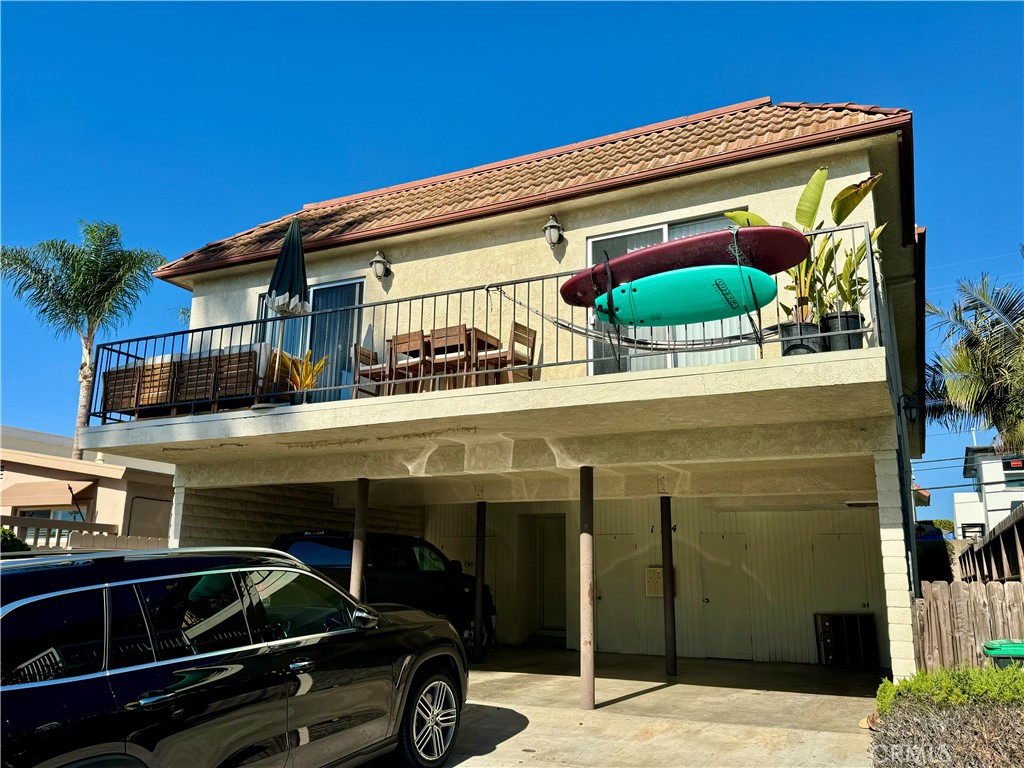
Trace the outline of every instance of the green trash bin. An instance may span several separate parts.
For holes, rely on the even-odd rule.
[[[999,668],[1005,668],[1015,662],[1024,666],[1024,642],[1005,639],[984,642],[984,653]]]

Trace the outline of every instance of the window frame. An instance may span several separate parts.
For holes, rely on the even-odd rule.
[[[362,630],[358,627],[354,626],[300,636],[285,638],[274,638],[273,626],[265,607],[252,579],[243,579],[244,589],[249,595],[260,624],[260,637],[265,638],[264,644],[271,647],[324,637],[355,633]],[[243,577],[259,571],[278,571],[295,573],[301,576],[307,576],[321,583],[341,598],[342,604],[348,611],[350,619],[359,605],[348,593],[315,572],[279,566],[268,565],[263,567],[250,566],[242,570]]]
[[[669,219],[659,223],[608,232],[587,237],[587,268],[589,269],[596,265],[594,250],[594,245],[600,241],[618,237],[622,237],[660,230],[662,239],[660,245],[669,242],[669,231],[672,227],[723,218],[726,210],[678,219]],[[594,376],[594,339],[587,337],[587,376]],[[681,368],[677,360],[678,352],[666,353],[666,370]],[[590,328],[596,328],[597,316],[595,311],[592,307],[588,309],[587,323]],[[730,211],[748,211],[748,205],[727,209]]]
[[[102,608],[101,623],[103,636],[100,640],[100,669],[96,671],[46,680],[4,685],[0,685],[0,691],[18,690],[23,688],[67,683],[88,679],[107,674],[108,658],[108,644],[110,613],[109,598],[104,584],[56,591],[20,600],[5,606],[0,613],[0,620],[5,620],[17,610],[35,603],[66,597],[73,594],[102,590],[100,603]]]
[[[237,574],[257,570],[275,569],[292,571],[312,576],[337,592],[337,587],[315,573],[297,568],[292,568],[270,565],[262,567],[247,565],[227,568],[184,571],[149,577],[135,578],[52,591],[20,599],[0,607],[0,621],[20,607],[54,597],[102,589],[104,610],[103,666],[100,671],[77,676],[37,682],[0,686],[0,692],[30,687],[54,685],[75,682],[104,676],[121,674],[181,663],[185,661],[201,660],[226,654],[256,650],[291,641],[273,641],[262,639],[264,628],[260,626],[258,635],[251,620],[254,616],[263,620],[267,627],[265,616],[260,616],[257,612],[258,603],[247,604],[248,590],[240,590]],[[214,574],[232,573],[244,609],[252,607],[252,612],[244,612],[249,630],[251,644],[226,650],[212,651],[127,667],[109,668],[108,648],[111,634],[110,588],[136,585],[141,583],[193,576],[214,575]],[[338,592],[350,605],[358,605],[346,592]],[[147,632],[152,633],[152,625],[146,613]],[[338,630],[331,634],[356,630],[351,630]],[[145,606],[140,599],[140,603],[145,611]]]

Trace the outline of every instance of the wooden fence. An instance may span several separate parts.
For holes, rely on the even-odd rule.
[[[959,582],[922,582],[922,598],[913,602],[913,620],[915,655],[918,669],[932,671],[940,667],[953,667],[961,665],[984,666],[987,662],[982,650],[986,641],[997,639],[1024,640],[1024,586],[1019,582]]]

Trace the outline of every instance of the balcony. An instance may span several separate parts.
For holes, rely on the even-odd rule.
[[[194,416],[244,409],[302,409],[309,405],[360,399],[387,399],[395,395],[518,386],[531,381],[580,380],[626,373],[655,376],[668,370],[882,346],[885,333],[874,256],[865,224],[812,232],[812,255],[833,246],[838,254],[821,282],[833,292],[820,291],[823,321],[794,323],[786,306],[794,304],[793,278],[785,272],[775,276],[778,298],[754,314],[728,320],[658,328],[615,327],[597,320],[593,310],[569,306],[560,299],[559,289],[573,271],[355,306],[287,319],[275,317],[102,344],[96,350],[97,375],[91,413],[94,424]],[[835,291],[835,285],[850,285],[851,274],[861,283],[853,312]],[[844,252],[865,254],[856,273],[843,274]]]

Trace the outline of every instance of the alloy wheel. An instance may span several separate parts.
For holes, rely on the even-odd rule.
[[[458,720],[458,713],[454,694],[446,682],[436,679],[422,691],[416,703],[412,726],[412,741],[417,752],[424,760],[433,761],[440,759],[446,752],[454,736]]]

